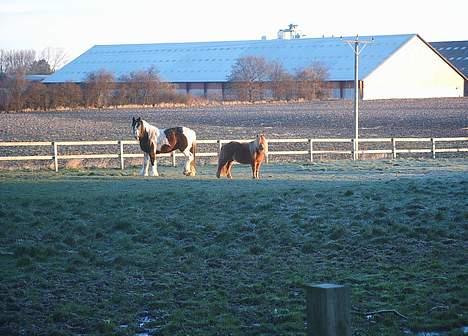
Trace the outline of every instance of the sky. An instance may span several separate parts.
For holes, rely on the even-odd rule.
[[[279,29],[287,28],[288,24],[296,24],[301,32],[309,38],[327,36],[369,36],[418,33],[427,42],[468,40],[468,0],[389,0],[385,1],[371,0],[348,1],[344,0],[293,0],[289,1],[265,0],[168,0],[0,0],[0,49],[34,49],[39,53],[46,48],[64,48],[69,62],[96,44],[115,44],[255,40],[265,36],[269,39],[276,38]]]

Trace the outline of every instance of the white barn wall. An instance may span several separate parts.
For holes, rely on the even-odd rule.
[[[445,97],[458,97],[463,96],[464,88],[464,78],[458,73],[416,35],[379,66],[364,79],[364,99],[420,98]]]

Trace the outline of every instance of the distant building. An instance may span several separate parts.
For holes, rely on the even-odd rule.
[[[239,41],[184,43],[110,45],[96,45],[43,81],[45,83],[84,82],[89,73],[105,69],[113,73],[118,78],[133,71],[144,70],[153,67],[157,69],[162,79],[175,84],[179,91],[214,99],[223,99],[230,74],[233,66],[240,57],[249,56],[260,56],[272,61],[280,62],[286,70],[292,73],[316,63],[323,65],[328,71],[328,80],[331,97],[349,99],[354,96],[354,53],[344,40],[353,38],[309,38]],[[466,77],[417,34],[401,35],[374,36],[373,43],[367,45],[360,55],[359,80],[360,94],[363,99],[417,98],[438,97],[455,97],[463,94]]]
[[[430,44],[442,55],[462,73],[468,78],[468,41],[447,41],[445,42],[431,42]],[[464,88],[464,96],[468,96],[468,80],[465,79]]]
[[[27,75],[26,74],[25,79],[32,82],[41,82],[45,80],[45,79],[49,77],[49,75]]]

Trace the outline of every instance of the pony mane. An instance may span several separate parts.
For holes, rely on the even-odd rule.
[[[257,152],[261,152],[265,154],[269,153],[268,152],[268,143],[264,134],[257,134],[256,138],[249,144],[249,148],[251,153]]]

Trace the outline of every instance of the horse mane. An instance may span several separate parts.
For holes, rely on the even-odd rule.
[[[140,146],[140,147],[144,152],[149,153],[151,150],[151,143],[156,141],[158,137],[159,133],[159,132],[158,128],[150,124],[142,118],[138,117],[137,119],[134,119],[132,124],[134,128],[139,122],[141,124],[138,126],[142,128],[141,132],[141,136],[139,140]]]
[[[268,152],[268,143],[264,135],[265,134],[257,134],[256,139],[249,143],[249,150],[252,156],[255,152],[261,152],[265,154],[269,153]],[[262,146],[261,150],[260,148],[260,143]]]

